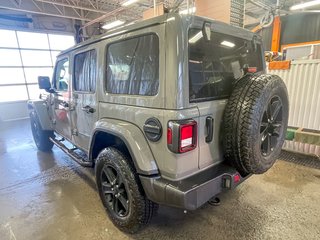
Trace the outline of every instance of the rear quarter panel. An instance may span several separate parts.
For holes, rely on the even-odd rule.
[[[161,122],[163,131],[162,132],[162,136],[159,141],[155,142],[147,140],[147,142],[159,169],[159,171],[162,177],[172,180],[179,180],[198,172],[198,151],[192,151],[181,154],[172,153],[168,148],[166,135],[167,131],[167,124],[169,120],[187,119],[192,118],[198,120],[197,116],[199,115],[197,107],[178,111],[174,110],[167,110],[138,107],[107,103],[100,103],[99,107],[100,119],[105,119],[105,121],[111,120],[113,121],[117,120],[122,121],[136,125],[141,131],[143,139],[133,139],[136,141],[145,141],[146,139],[145,135],[142,129],[147,119],[153,117],[157,118]],[[129,144],[136,144],[133,142],[129,142]],[[151,162],[154,159],[150,159]]]

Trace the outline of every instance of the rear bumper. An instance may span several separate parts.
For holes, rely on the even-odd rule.
[[[243,177],[233,168],[224,164],[220,164],[216,166],[180,181],[171,181],[158,177],[154,177],[140,176],[140,179],[146,194],[149,199],[160,204],[181,208],[188,210],[195,210],[201,206],[213,197],[225,190],[229,190],[234,188],[250,176]]]

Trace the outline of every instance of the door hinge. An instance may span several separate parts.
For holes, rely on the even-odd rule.
[[[73,102],[71,102],[69,107],[69,111],[74,111],[75,109],[76,104]]]
[[[72,131],[72,135],[78,136],[76,135],[78,135],[78,131],[75,127]]]

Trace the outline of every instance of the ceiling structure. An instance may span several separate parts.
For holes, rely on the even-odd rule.
[[[135,20],[141,18],[144,11],[154,6],[154,1],[157,4],[164,3],[166,7],[170,7],[182,2],[181,6],[186,5],[183,0],[173,1],[175,0],[140,0],[126,7],[121,4],[127,0],[2,0],[0,3],[0,9],[10,10],[15,11],[33,14],[40,14],[50,16],[79,20],[89,22],[97,19],[103,17],[103,21],[107,21],[110,19],[121,18],[122,20],[129,21]]]
[[[168,8],[172,8],[179,5],[181,3],[180,7],[185,9],[188,1],[178,0],[140,0],[126,7],[121,4],[127,0],[2,0],[0,3],[0,10],[6,10],[23,13],[44,15],[78,20],[82,21],[82,25],[89,25],[95,22],[108,22],[120,19],[126,22],[132,22],[141,18],[144,11],[154,6],[154,1],[156,4],[163,3]],[[259,20],[269,11],[275,11],[277,3],[277,0],[246,0],[246,15],[245,24],[248,26],[259,23]],[[279,0],[280,2],[281,13],[286,14],[291,6],[297,3],[305,2],[310,0]],[[192,0],[189,1],[191,4]]]
[[[251,25],[256,25],[265,14],[270,11],[274,11],[275,12],[277,8],[277,0],[246,0],[246,15],[245,24],[248,28]],[[287,14],[292,13],[294,12],[290,11],[290,7],[296,4],[298,4],[311,1],[312,0],[279,0],[280,10],[280,14],[284,15]],[[316,6],[305,9],[297,11],[295,12],[307,11],[311,11],[320,10],[320,5]]]
[[[126,8],[122,9],[121,2],[123,1],[115,0],[5,0],[0,2],[0,9],[12,10],[16,11],[29,13],[34,14],[40,14],[50,16],[60,17],[79,20],[89,22],[103,15],[110,13],[110,17],[114,17],[120,14],[124,17],[125,20],[132,20],[132,18],[136,18],[142,15],[143,10],[150,8],[152,4],[150,0],[143,0],[136,3]],[[116,10],[121,10],[114,13],[111,13]],[[106,16],[106,21],[109,16]]]

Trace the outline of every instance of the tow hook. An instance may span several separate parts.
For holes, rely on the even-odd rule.
[[[212,198],[207,202],[211,205],[214,206],[219,206],[221,202],[220,199],[221,198],[216,197],[214,197]]]

